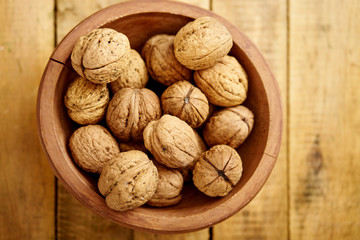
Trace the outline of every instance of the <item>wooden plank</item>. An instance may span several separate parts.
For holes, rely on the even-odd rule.
[[[282,145],[278,160],[267,182],[263,188],[253,201],[237,214],[222,223],[216,225],[213,229],[213,240],[240,239],[287,239],[287,224],[288,220],[287,215],[287,176],[286,121],[287,111],[286,107],[287,99],[287,0],[264,1],[260,0],[245,0],[241,1],[233,0],[229,1],[213,0],[212,2],[213,11],[223,16],[230,21],[246,34],[258,47],[271,67],[275,76],[279,83],[282,95],[284,126],[282,141]]]
[[[359,82],[360,70],[360,48],[359,44],[360,32],[360,2],[356,0],[350,0],[339,2],[335,0],[326,1],[322,0],[316,1],[306,0],[304,1],[290,1],[290,72],[290,116],[289,121],[290,133],[289,137],[290,143],[289,153],[290,159],[290,227],[291,239],[358,239],[360,234],[360,126],[360,86]]]
[[[0,164],[1,168],[0,185],[0,239],[54,239],[54,176],[44,155],[39,143],[36,124],[36,96],[42,73],[54,46],[54,1],[42,0],[31,1],[13,0],[0,0],[0,79]]]
[[[119,226],[94,214],[88,209],[84,207],[59,184],[58,193],[58,215],[57,219],[58,225],[58,239],[110,239],[114,238],[129,239],[161,239],[171,236],[169,235],[151,234],[134,231]],[[86,17],[98,10],[105,7],[119,2],[118,0],[100,1],[92,1],[88,0],[79,2],[74,0],[73,1],[57,0],[57,35],[58,43],[62,37],[78,23]],[[177,239],[208,239],[208,229],[195,233],[176,235],[172,235],[172,238]],[[204,1],[198,0],[196,3],[205,8],[209,6],[209,0]]]

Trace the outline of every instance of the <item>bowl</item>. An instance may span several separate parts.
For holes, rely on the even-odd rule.
[[[280,148],[282,127],[282,110],[279,89],[277,83],[266,62],[255,46],[241,31],[226,20],[210,11],[180,2],[160,1],[136,1],[121,3],[104,9],[92,15],[83,21],[68,33],[53,52],[44,71],[39,88],[37,104],[37,118],[38,130],[43,149],[55,174],[68,191],[84,205],[99,215],[121,225],[133,229],[161,233],[175,233],[195,231],[211,226],[233,215],[250,202],[259,191],[268,177],[275,163]],[[205,196],[191,184],[185,186],[183,190],[183,199],[178,205],[164,208],[156,208],[144,206],[124,212],[114,211],[107,207],[104,199],[97,189],[97,179],[94,175],[85,172],[75,165],[71,158],[68,146],[68,140],[73,131],[79,126],[72,122],[67,115],[63,100],[67,84],[77,76],[71,66],[70,58],[71,52],[77,39],[81,36],[96,28],[105,27],[111,28],[123,33],[129,38],[132,48],[139,50],[148,38],[159,33],[175,34],[185,24],[201,16],[211,16],[217,19],[226,27],[232,35],[234,43],[230,53],[241,63],[249,77],[249,90],[247,99],[244,104],[254,112],[255,118],[255,125],[248,139],[237,149],[243,161],[243,175],[236,187],[226,196],[222,198],[213,198]]]

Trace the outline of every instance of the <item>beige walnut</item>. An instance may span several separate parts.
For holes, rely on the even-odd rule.
[[[209,104],[207,99],[205,95],[196,87],[187,81],[178,81],[167,88],[163,93],[161,97],[162,109],[164,114],[169,114],[175,116],[188,123],[191,127],[196,128],[202,125],[203,122],[207,119],[209,112]]]
[[[79,75],[95,83],[108,83],[116,80],[126,69],[128,65],[130,50],[130,44],[128,38],[123,34],[108,28],[99,28],[101,29],[96,29],[81,37],[76,42],[71,55],[71,62],[74,69]]]
[[[86,171],[96,173],[100,173],[104,165],[111,159],[115,156],[120,153],[118,145],[114,137],[110,133],[107,129],[99,125],[88,125],[79,128],[74,132],[70,138],[69,142],[69,146],[74,162],[79,166]]]
[[[206,143],[211,147],[215,145],[222,144],[228,145],[236,149],[243,143],[250,133],[253,127],[254,123],[254,116],[252,112],[244,106],[240,105],[235,107],[225,108],[216,112],[210,117],[203,130],[203,136]]]
[[[139,89],[123,88],[114,95],[109,104],[106,116],[106,122],[110,130],[118,140],[125,142],[142,140],[143,135],[143,131],[147,124],[151,121],[159,119],[161,115],[161,110],[160,101],[156,94],[147,88]]]
[[[142,55],[145,60],[148,71],[151,77],[155,80],[163,84],[168,86],[177,81],[184,80],[190,81],[192,78],[192,71],[184,66],[175,58],[174,51],[174,46],[173,44],[175,36],[163,34],[159,34],[152,37],[146,42],[142,49]]]
[[[232,148],[226,145],[216,145],[205,152],[200,156],[195,166],[193,173],[193,181],[195,186],[202,192],[211,197],[225,196],[231,191],[241,178],[242,172],[242,162],[240,157],[238,153]]]
[[[147,150],[144,145],[143,142],[122,142],[124,143],[119,143],[119,147],[121,152],[123,152],[133,150],[138,150],[146,153],[147,151]]]
[[[206,96],[209,102],[215,105],[225,107],[229,107],[239,105],[247,98],[248,82],[247,75],[245,71],[235,58],[231,56],[226,56],[213,66],[207,69],[196,71],[194,74],[194,79],[196,84],[202,91]]]
[[[116,81],[112,82],[111,81],[110,87],[111,91],[115,94],[118,91],[123,88],[144,88],[146,85],[148,81],[148,73],[144,61],[136,50],[131,49],[127,68],[125,70]]]
[[[232,37],[228,30],[219,22],[214,18],[206,16],[207,17],[201,17],[192,22],[189,23],[179,30],[174,39],[174,52],[176,57],[179,62],[188,68],[194,70],[206,69],[212,66],[222,58],[228,54],[233,44]]]
[[[187,123],[174,116],[168,115],[167,114],[162,116],[159,120],[150,122],[146,127],[143,134],[145,147],[149,150],[158,162],[170,168],[183,168],[193,165],[198,156],[202,153],[203,147],[200,145],[199,140],[194,131]]]
[[[174,205],[178,203],[182,199],[181,192],[183,185],[184,181],[182,176],[178,169],[171,169],[164,166],[154,161],[154,163],[158,170],[159,180],[155,194],[152,197],[147,203],[147,204],[151,206],[162,207]]]
[[[106,84],[95,84],[81,77],[78,77],[68,85],[67,90],[65,94],[64,101],[69,117],[74,121],[82,125],[93,124],[99,123],[105,115],[106,111],[109,101],[109,92]]]
[[[133,150],[131,151],[123,152],[117,155],[104,166],[98,181],[98,187],[101,194],[105,196],[106,204],[112,209],[120,211],[126,211],[140,206],[146,203],[155,193],[158,183],[158,173],[157,169],[151,160],[147,156],[144,152]]]

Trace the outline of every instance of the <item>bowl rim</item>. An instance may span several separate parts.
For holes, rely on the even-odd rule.
[[[260,190],[272,171],[281,146],[282,120],[282,106],[279,87],[267,63],[255,45],[236,27],[220,16],[208,10],[185,3],[159,0],[155,1],[136,1],[119,3],[103,9],[91,15],[81,22],[68,33],[58,45],[53,52],[44,71],[38,91],[37,106],[37,124],[40,141],[49,162],[55,174],[69,192],[83,204],[97,214],[118,224],[136,230],[161,233],[171,233],[190,232],[206,228],[214,225],[233,215],[250,202]],[[217,205],[213,209],[174,220],[153,218],[138,211],[134,210],[121,213],[108,209],[103,200],[100,196],[90,196],[83,191],[86,185],[74,176],[64,177],[63,170],[70,166],[62,166],[52,161],[52,156],[67,154],[65,149],[59,145],[51,144],[57,141],[56,131],[54,121],[48,121],[48,116],[53,116],[52,107],[52,101],[57,80],[66,64],[74,44],[73,39],[77,39],[83,34],[124,17],[142,13],[164,13],[184,16],[190,18],[195,18],[206,15],[214,17],[224,24],[231,33],[234,39],[242,39],[243,41],[236,42],[252,63],[260,62],[261,68],[254,67],[263,82],[269,106],[269,130],[265,148],[258,166],[253,175],[238,192],[224,203]],[[75,180],[81,185],[75,186],[70,183]]]

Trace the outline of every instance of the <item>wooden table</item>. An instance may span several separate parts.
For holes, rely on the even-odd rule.
[[[57,182],[43,153],[38,140],[35,113],[35,107],[38,85],[46,63],[55,46],[67,32],[81,20],[95,11],[120,1],[116,0],[32,0],[0,0],[0,165],[1,169],[0,184],[0,239],[152,239],[193,240],[262,239],[318,239],[359,239],[360,231],[360,35],[360,0],[337,1],[333,0],[207,0],[185,1],[196,5],[210,9],[231,21],[252,39],[262,52],[272,68],[281,88],[284,111],[284,131],[281,152],[273,173],[257,197],[245,208],[234,216],[212,228],[193,233],[174,235],[149,234],[123,228],[99,217],[82,206]]]

